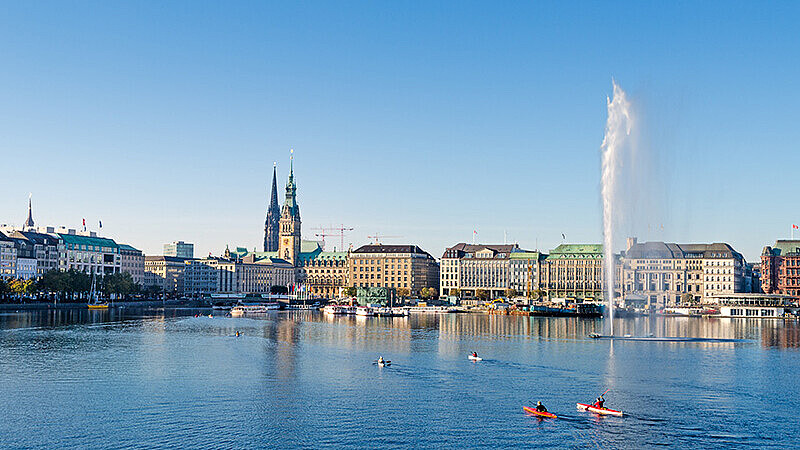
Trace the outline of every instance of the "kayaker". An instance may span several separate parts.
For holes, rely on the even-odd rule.
[[[605,401],[603,397],[601,396],[597,398],[595,403],[591,406],[598,408],[604,408],[604,403]]]
[[[545,406],[543,405],[541,401],[538,401],[537,403],[536,410],[539,412],[547,412],[547,410]]]
[[[381,364],[385,363],[384,359],[381,355],[378,360],[378,363]]]
[[[472,355],[470,355],[474,358],[477,358],[478,356],[476,352],[472,352]]]

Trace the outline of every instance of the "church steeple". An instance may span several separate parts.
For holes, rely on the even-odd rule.
[[[280,224],[280,233],[279,256],[296,266],[298,265],[298,258],[300,253],[301,239],[301,223],[299,209],[296,198],[296,187],[293,176],[293,149],[290,159],[290,173],[286,187],[285,200],[281,211]]]
[[[276,163],[273,164],[273,176],[272,181],[271,196],[266,218],[265,225],[264,251],[279,251],[279,236],[280,232],[279,228],[280,216],[281,212],[278,202],[278,198],[276,176]]]
[[[29,202],[28,215],[27,219],[24,224],[24,228],[32,228],[35,226],[34,223],[32,216],[32,195],[29,195]]]

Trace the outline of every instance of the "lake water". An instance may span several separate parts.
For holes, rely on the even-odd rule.
[[[744,342],[710,343],[617,342],[588,340],[587,333],[603,330],[603,320],[462,314],[414,315],[408,318],[329,317],[318,312],[275,312],[262,319],[193,317],[195,310],[73,310],[0,313],[0,438],[3,447],[225,447],[244,448],[267,447],[501,447],[642,448],[660,446],[707,448],[739,447],[800,447],[800,325],[795,321],[765,321],[738,319],[669,318],[616,319],[615,329],[620,333],[748,339]],[[606,406],[625,411],[626,417],[600,417],[576,410],[575,402],[589,402],[608,388]],[[560,419],[543,421],[523,414],[522,406],[534,406],[539,399]],[[380,368],[371,363],[381,354],[393,365]],[[485,360],[475,363],[466,360],[470,351],[477,351]]]

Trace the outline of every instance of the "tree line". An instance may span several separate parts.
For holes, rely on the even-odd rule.
[[[92,275],[72,269],[62,271],[53,269],[37,279],[24,280],[20,279],[0,279],[0,301],[22,301],[28,299],[44,301],[75,302],[85,302],[89,300],[92,286]],[[157,294],[161,292],[157,287],[155,292],[151,289],[143,289],[141,285],[134,282],[129,273],[116,273],[95,277],[95,291],[98,298],[112,298],[116,300],[129,300],[132,296]]]

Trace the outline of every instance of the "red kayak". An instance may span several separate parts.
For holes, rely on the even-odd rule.
[[[620,411],[613,410],[606,408],[598,408],[588,404],[577,403],[577,410],[584,410],[603,415],[612,415],[622,417],[623,413]]]
[[[523,407],[523,410],[528,413],[531,414],[541,417],[548,418],[557,418],[557,416],[549,412],[542,412],[538,411],[535,407]]]

